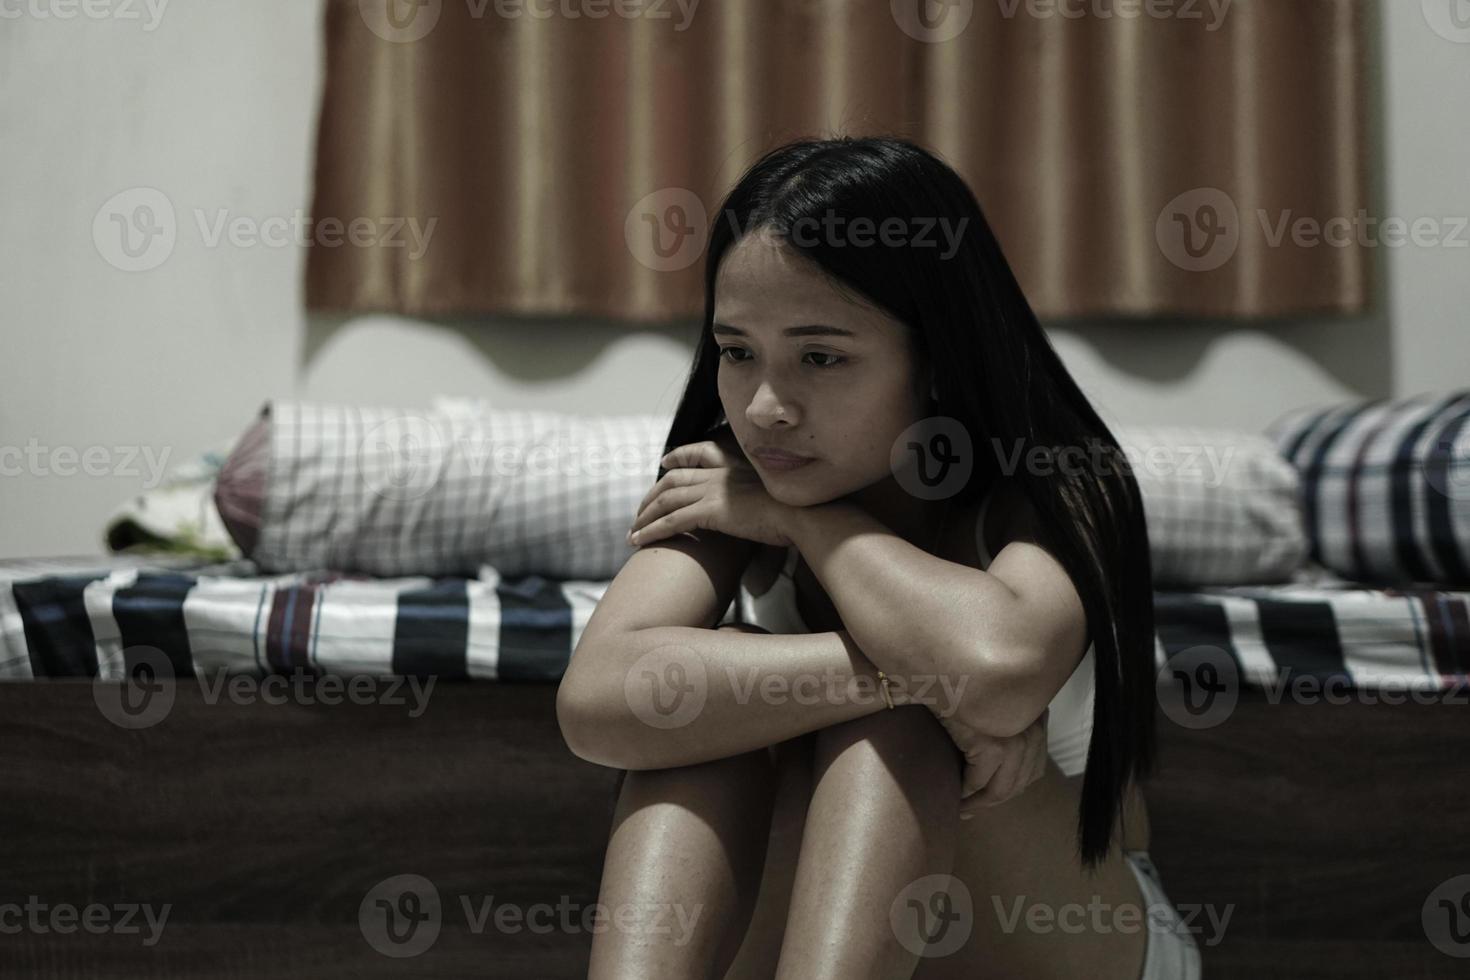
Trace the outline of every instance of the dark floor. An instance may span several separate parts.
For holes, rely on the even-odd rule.
[[[86,681],[0,683],[0,789],[0,976],[271,977],[469,976],[546,979],[583,977],[592,934],[581,914],[595,902],[617,774],[570,756],[556,729],[552,684],[443,683],[434,688],[421,718],[401,704],[208,704],[194,686],[182,685],[169,715],[152,727],[127,731],[105,720]],[[1208,978],[1426,978],[1470,976],[1470,961],[1439,951],[1426,936],[1424,909],[1435,886],[1470,869],[1470,717],[1462,704],[1273,704],[1253,696],[1220,726],[1193,732],[1161,719],[1164,774],[1148,787],[1155,859],[1174,903],[1234,907],[1223,941],[1203,950]],[[431,881],[443,908],[438,936],[415,932],[408,946],[377,939],[391,953],[433,938],[412,958],[379,953],[359,923],[373,887],[399,874]],[[491,899],[524,909],[544,902],[549,920],[475,920]],[[121,918],[138,903],[169,914],[155,943],[144,917]],[[64,917],[74,907],[99,931],[89,932]],[[397,912],[415,912],[392,883]]]

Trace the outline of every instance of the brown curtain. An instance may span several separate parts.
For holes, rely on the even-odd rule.
[[[696,315],[702,310],[703,223],[744,168],[772,146],[800,136],[905,135],[941,155],[969,181],[1039,315],[1272,315],[1362,312],[1368,302],[1371,237],[1343,226],[1368,212],[1364,7],[1351,0],[742,0],[606,0],[326,0],[326,80],[316,168],[314,219],[367,220],[357,244],[320,236],[308,259],[308,306],[319,311],[387,310],[413,314],[576,314],[644,320]]]

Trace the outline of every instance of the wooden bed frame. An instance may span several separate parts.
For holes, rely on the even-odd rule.
[[[618,773],[577,760],[563,745],[554,717],[555,683],[439,682],[420,718],[388,704],[207,704],[194,684],[181,684],[168,717],[152,727],[126,731],[103,717],[88,681],[0,682],[0,782],[6,797],[0,832],[0,903],[108,907],[132,902],[171,908],[159,942],[145,947],[142,933],[36,930],[0,935],[0,973],[22,975],[357,977],[464,976],[546,980],[584,977],[592,937],[581,914],[595,902]],[[1272,703],[1250,692],[1224,725],[1192,732],[1160,716],[1162,772],[1147,788],[1155,859],[1173,902],[1234,906],[1224,941],[1202,949],[1207,979],[1463,978],[1470,964],[1440,951],[1428,941],[1420,914],[1431,891],[1446,879],[1470,872],[1469,713],[1460,703]],[[443,927],[430,948],[410,959],[389,957],[368,944],[358,913],[373,885],[401,873],[432,880],[443,904]],[[498,903],[569,908],[572,927],[537,932],[526,922],[475,931],[460,902],[466,896],[477,909],[490,896]]]

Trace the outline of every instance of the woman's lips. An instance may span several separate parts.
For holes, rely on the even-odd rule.
[[[778,472],[784,472],[797,469],[807,464],[816,461],[811,457],[801,457],[773,454],[758,454],[754,455],[758,464],[765,469]]]

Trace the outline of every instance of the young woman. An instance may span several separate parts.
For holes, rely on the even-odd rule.
[[[606,925],[594,938],[590,978],[973,979],[985,977],[1173,980],[1199,976],[1198,949],[1165,897],[1148,856],[1147,815],[1136,782],[1153,767],[1155,678],[1151,570],[1140,496],[1116,442],[1051,348],[967,185],[949,166],[905,139],[847,138],[793,142],[764,156],[738,181],[716,216],[708,244],[703,332],[654,483],[632,522],[636,549],[589,620],[558,692],[558,721],[576,755],[623,771],[600,892]],[[754,624],[723,621],[732,607]]]

